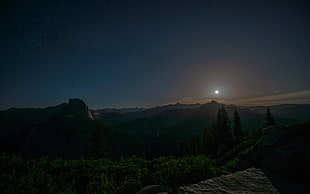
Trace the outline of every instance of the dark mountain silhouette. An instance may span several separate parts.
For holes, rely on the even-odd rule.
[[[91,112],[88,107],[85,103],[85,102],[79,99],[69,99],[69,103],[68,104],[64,109],[64,113],[67,114],[76,115],[85,116],[91,119],[93,119],[92,113]]]
[[[114,122],[118,123],[118,122],[134,120],[140,118],[146,118],[154,116],[160,113],[165,111],[190,109],[193,108],[197,108],[201,106],[200,104],[185,104],[175,103],[177,104],[172,104],[160,106],[152,107],[154,108],[131,108],[111,109],[104,109],[92,110],[93,114],[94,116],[95,114],[95,118],[100,120],[110,122]]]
[[[309,120],[310,110],[310,104],[282,104],[284,105],[280,105],[270,106],[270,110],[271,110],[273,115],[278,118],[285,120],[286,119],[292,121],[296,121],[296,122]],[[268,107],[260,106],[258,107],[249,107],[250,110],[258,112],[262,114],[266,113],[266,111]]]
[[[85,154],[89,139],[94,130],[98,127],[98,123],[105,125],[104,130],[105,138],[113,150],[114,157],[127,156],[134,154],[139,155],[143,153],[149,156],[154,156],[175,154],[179,148],[180,143],[191,140],[192,138],[201,137],[205,128],[210,128],[216,117],[218,108],[222,105],[214,101],[204,104],[176,104],[160,106],[146,109],[142,108],[124,109],[107,109],[91,110],[87,107],[86,103],[79,99],[70,99],[69,102],[42,109],[28,108],[12,108],[4,111],[0,111],[0,152],[17,153],[21,155],[44,155],[55,156],[57,155],[70,158],[75,158]],[[240,116],[242,128],[250,132],[260,128],[264,125],[264,118],[267,107],[240,107],[232,105],[223,105],[231,122],[233,118],[234,111],[237,110]],[[309,121],[309,105],[281,105],[269,107],[272,114],[278,124],[288,124]]]
[[[17,108],[13,108],[0,112],[0,144],[1,152],[19,154],[23,156],[43,156],[41,155],[54,156],[58,155],[73,158],[77,158],[85,151],[88,138],[96,126],[92,120],[92,116],[87,106],[82,100],[76,99],[70,99],[68,104],[64,103],[59,105],[42,109],[26,108],[19,109]]]

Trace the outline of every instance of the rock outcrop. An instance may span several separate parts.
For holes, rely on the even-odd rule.
[[[93,116],[90,110],[86,104],[85,103],[85,102],[79,99],[75,98],[76,99],[69,99],[69,102],[66,108],[65,109],[65,114],[70,114],[75,115],[86,116],[91,119],[93,119]]]
[[[275,187],[273,186],[271,182],[262,170],[257,168],[249,168],[249,169],[214,178],[194,184],[188,186],[180,187],[178,193],[181,194],[193,194],[214,193],[279,193]]]
[[[172,192],[173,191],[169,188],[161,185],[151,185],[146,187],[145,187],[137,192],[136,194],[167,194]]]
[[[239,155],[239,168],[243,169],[254,166],[262,169],[268,171],[285,176],[295,179],[305,179],[310,172],[310,142],[310,123],[306,124],[289,126],[270,127],[263,129],[261,137],[255,145],[250,148]],[[307,171],[308,173],[302,173]]]

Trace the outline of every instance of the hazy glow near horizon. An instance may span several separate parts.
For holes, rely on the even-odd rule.
[[[215,92],[215,94],[219,94],[219,90],[215,90],[214,94]]]

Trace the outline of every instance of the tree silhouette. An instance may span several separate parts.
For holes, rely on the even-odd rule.
[[[270,111],[269,107],[266,112],[265,119],[265,125],[266,127],[271,126],[272,126],[276,125],[275,121],[273,117],[270,112]]]
[[[244,135],[244,133],[242,129],[240,118],[239,113],[238,114],[237,110],[234,111],[233,126],[233,134],[235,138],[238,138]]]
[[[231,137],[230,130],[230,123],[227,112],[226,111],[222,105],[220,109],[218,111],[214,128],[215,136],[215,141],[218,143],[220,143]]]

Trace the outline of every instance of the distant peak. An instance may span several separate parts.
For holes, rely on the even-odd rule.
[[[76,98],[70,98],[68,104],[66,108],[66,113],[68,114],[79,115],[83,115],[87,116],[92,119],[93,119],[93,117],[88,107],[84,101],[80,99]]]
[[[219,104],[217,101],[213,100],[208,103],[210,104]]]
[[[220,103],[216,102],[218,101],[213,100],[205,104],[201,105],[201,108],[216,108],[216,109],[220,107]]]
[[[86,105],[86,103],[82,100],[78,98],[70,98],[68,104],[72,103],[70,104],[75,103],[80,103]]]

